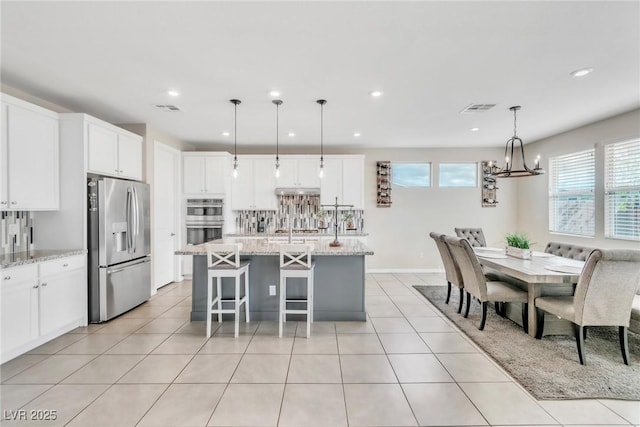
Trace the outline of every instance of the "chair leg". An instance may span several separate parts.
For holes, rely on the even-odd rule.
[[[580,363],[582,365],[586,365],[586,360],[584,352],[584,337],[583,326],[578,325],[574,325],[576,342],[577,343],[577,347]]]
[[[235,281],[235,295],[234,302],[235,306],[234,311],[234,335],[236,339],[239,335],[239,328],[240,306],[240,276],[238,273],[234,279]]]
[[[587,338],[587,328],[585,325],[583,328],[583,339],[586,340]]]
[[[528,333],[529,328],[528,321],[528,303],[523,303],[522,306],[522,320],[523,328],[525,333]]]
[[[218,309],[220,310],[218,313],[218,322],[221,323],[222,321],[222,312],[221,314],[222,306],[222,285],[221,281],[222,281],[221,277],[216,277],[216,288],[217,292],[216,296],[218,297]]]
[[[459,302],[458,311],[456,311],[460,314],[462,310],[464,297],[464,292],[463,288],[459,288]]]
[[[280,278],[279,301],[279,311],[278,315],[279,321],[279,337],[281,338],[283,334],[283,319],[286,315],[285,316],[284,310],[286,306],[285,301],[285,295],[286,291],[285,288],[285,284],[286,278],[282,276]]]
[[[468,316],[471,303],[471,294],[468,292],[466,292],[466,307],[465,311],[464,318],[467,318]]]
[[[212,282],[211,277],[208,278],[207,291],[207,312],[206,335],[208,339],[211,335],[212,307]]]
[[[536,312],[537,328],[535,338],[537,339],[541,339],[543,335],[544,329],[544,321],[545,313],[542,309],[536,308]]]
[[[486,301],[485,301],[481,303],[482,305],[482,317],[481,322],[479,328],[479,330],[483,330],[486,322],[487,314],[487,305],[488,305]]]
[[[248,324],[250,321],[250,312],[249,308],[250,304],[249,289],[249,272],[248,268],[247,268],[244,275],[245,301],[244,306],[245,304],[245,320]]]
[[[447,296],[445,302],[445,304],[448,304],[450,300],[451,290],[452,287],[451,282],[447,281]]]
[[[629,351],[627,331],[627,327],[621,326],[619,326],[619,335],[620,345],[624,363],[629,366]]]
[[[313,285],[312,278],[308,276],[307,281],[307,315],[306,334],[307,340],[310,336],[310,329],[312,313],[311,308],[312,298],[311,294]]]

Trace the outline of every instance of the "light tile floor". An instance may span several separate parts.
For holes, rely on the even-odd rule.
[[[189,321],[191,285],[188,281],[165,286],[147,303],[104,325],[91,325],[73,331],[1,366],[0,400],[3,426],[26,425],[61,426],[387,426],[512,426],[640,425],[640,402],[610,400],[536,401],[411,287],[415,284],[443,285],[443,277],[437,274],[369,274],[366,281],[367,322],[314,322],[311,338],[306,340],[304,323],[286,322],[285,337],[279,340],[275,322],[255,322],[241,325],[241,337],[233,338],[233,323],[214,324],[215,332],[211,339],[204,339],[204,323]],[[27,417],[56,410],[55,421],[10,421],[24,409]]]

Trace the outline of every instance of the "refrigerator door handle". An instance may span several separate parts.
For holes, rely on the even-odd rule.
[[[135,187],[132,187],[133,191],[134,201],[135,201],[134,206],[134,220],[135,230],[134,239],[133,252],[137,252],[137,245],[140,233],[139,209],[139,204],[138,193]]]
[[[106,271],[107,274],[112,274],[120,272],[125,270],[131,267],[136,265],[150,262],[150,258],[146,258],[139,261],[131,263],[127,263],[126,266],[121,267],[117,268],[108,268]]]
[[[126,205],[127,241],[127,252],[132,254],[133,242],[133,226],[131,218],[132,218],[132,191],[131,187],[127,188]]]

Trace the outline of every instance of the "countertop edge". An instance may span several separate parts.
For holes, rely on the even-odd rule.
[[[223,237],[240,238],[270,238],[277,237],[286,239],[289,235],[285,233],[225,233]],[[335,236],[334,233],[293,233],[292,235],[296,237],[296,238],[307,237],[330,238]],[[369,236],[369,233],[363,232],[355,232],[353,233],[338,233],[338,237],[365,237]]]
[[[374,255],[373,251],[342,252],[318,251],[316,252],[312,252],[312,256],[357,256]],[[280,254],[277,252],[246,252],[240,251],[240,256],[277,256]],[[175,255],[195,256],[200,255],[206,255],[206,252],[200,250],[192,251],[187,251],[179,250],[174,252]]]
[[[83,249],[76,249],[74,250],[41,250],[43,251],[35,250],[31,256],[28,252],[20,252],[15,254],[13,261],[6,260],[3,258],[11,258],[11,255],[0,256],[0,269],[10,268],[53,260],[77,255],[83,255],[87,253],[87,250]],[[46,252],[39,256],[38,252]],[[56,252],[54,253],[45,253],[47,252]]]

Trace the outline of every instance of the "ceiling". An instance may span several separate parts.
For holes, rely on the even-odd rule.
[[[324,140],[327,147],[499,147],[512,135],[513,117],[508,107],[522,104],[518,117],[518,135],[529,142],[640,107],[640,1],[429,2],[302,2],[122,2],[1,2],[2,84],[29,93],[73,111],[88,113],[114,123],[145,123],[185,141],[204,146],[231,147],[233,143],[233,106],[228,99],[238,98],[238,146],[274,146],[276,135],[276,113],[269,90],[280,90],[280,144],[301,147],[318,145],[320,137],[320,108],[314,100],[325,98]],[[471,103],[497,104],[492,110],[474,114],[459,114]],[[589,66],[595,70],[583,78],[571,77],[570,71]],[[175,104],[181,112],[161,112],[155,104]],[[178,89],[180,96],[173,98],[166,94],[167,89]],[[368,95],[373,89],[385,92],[379,99]]]

